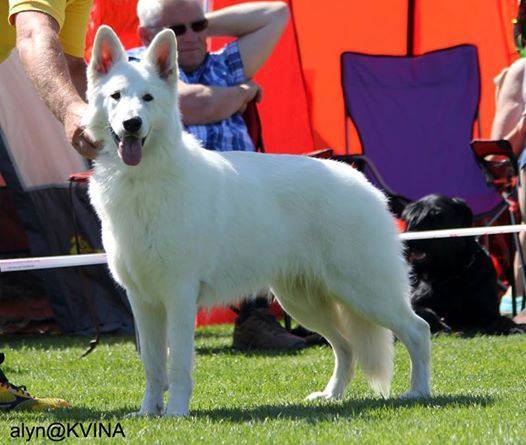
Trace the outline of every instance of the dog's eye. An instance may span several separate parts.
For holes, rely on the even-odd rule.
[[[115,100],[117,101],[119,100],[121,96],[120,92],[116,92],[112,94],[111,93],[111,97]]]
[[[153,96],[150,94],[146,94],[143,96],[143,100],[147,102],[151,101],[153,100]]]

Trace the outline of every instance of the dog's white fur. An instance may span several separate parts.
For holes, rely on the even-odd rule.
[[[402,246],[384,196],[355,169],[337,162],[304,157],[233,152],[221,154],[203,149],[193,137],[182,130],[176,94],[176,43],[172,31],[164,30],[155,37],[142,63],[128,63],[120,41],[109,27],[101,27],[97,32],[92,60],[88,69],[88,93],[90,112],[86,119],[88,131],[105,143],[90,183],[90,197],[102,222],[103,241],[113,278],[126,289],[136,321],[147,384],[139,415],[162,414],[165,383],[170,382],[166,415],[187,415],[192,388],[192,363],[194,347],[194,322],[198,306],[223,304],[269,286],[285,310],[304,325],[322,334],[333,345],[335,369],[324,391],[312,393],[308,398],[341,399],[358,362],[374,388],[384,396],[388,395],[393,367],[393,331],[409,350],[412,362],[410,398],[430,395],[430,346],[428,325],[413,313],[409,301],[408,269],[402,257]],[[145,138],[141,163],[129,167],[120,158],[109,127],[121,138],[126,134],[122,122],[138,115],[143,123],[137,137]],[[148,102],[143,99],[146,92],[155,98]],[[110,96],[118,90],[121,96],[118,101]],[[167,377],[167,344],[170,348]]]

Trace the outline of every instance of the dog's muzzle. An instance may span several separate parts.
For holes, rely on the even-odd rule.
[[[119,156],[123,161],[127,165],[131,166],[135,166],[139,164],[142,158],[142,148],[145,142],[146,137],[141,139],[132,133],[125,133],[122,138],[118,136],[110,126],[110,129],[114,140],[118,148],[118,152]]]

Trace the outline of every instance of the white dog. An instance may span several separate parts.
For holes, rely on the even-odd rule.
[[[88,73],[89,114],[85,123],[95,139],[104,141],[90,184],[90,196],[102,223],[103,241],[112,275],[126,290],[135,316],[147,384],[139,415],[163,414],[163,394],[168,381],[169,399],[165,414],[176,416],[189,414],[194,346],[194,322],[198,306],[222,304],[269,286],[283,307],[299,322],[324,336],[333,345],[335,368],[325,390],[311,394],[308,399],[341,399],[358,363],[374,388],[385,397],[389,391],[393,365],[393,331],[409,351],[412,363],[411,387],[407,397],[424,397],[430,394],[430,345],[428,325],[412,311],[409,301],[408,269],[402,257],[402,246],[383,194],[370,185],[361,173],[342,163],[305,157],[234,152],[221,154],[203,149],[193,137],[183,131],[177,103],[177,53],[174,32],[165,29],[154,38],[142,63],[129,62],[117,37],[108,26],[98,29]],[[167,345],[170,350],[167,376]]]

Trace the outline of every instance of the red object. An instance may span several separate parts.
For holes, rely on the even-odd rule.
[[[126,49],[137,47],[142,45],[138,35],[137,30],[139,24],[136,11],[137,0],[132,0],[128,1],[120,0],[112,1],[94,0],[93,6],[91,10],[86,37],[85,46],[85,57],[88,62],[90,59],[92,47],[96,31],[103,24],[110,26],[118,35]]]
[[[228,307],[215,307],[210,309],[203,309],[199,310],[196,320],[196,326],[200,326],[218,324],[233,323],[238,315]],[[278,318],[282,317],[283,313],[282,309],[276,301],[273,301],[270,306],[270,311]]]
[[[91,176],[93,172],[92,170],[88,170],[88,171],[74,173],[69,176],[69,181],[79,183],[83,183],[88,182],[88,181]]]
[[[495,270],[497,274],[497,277],[501,277],[503,273],[503,269],[497,257],[493,255],[490,255],[491,260],[493,264]]]
[[[196,326],[201,326],[217,324],[232,323],[236,320],[237,314],[227,307],[215,307],[210,309],[200,309],[197,315],[196,322]]]
[[[395,218],[395,222],[398,228],[399,232],[404,233],[402,232],[406,232],[407,228],[407,223],[406,221],[401,219]]]

